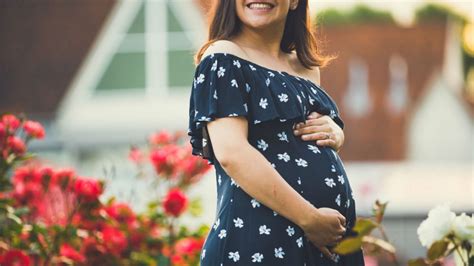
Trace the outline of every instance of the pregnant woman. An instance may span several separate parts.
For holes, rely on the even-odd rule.
[[[319,84],[319,66],[324,66],[330,59],[319,54],[311,31],[307,0],[217,0],[212,10],[208,41],[196,55],[196,67],[189,103],[189,134],[193,154],[204,157],[216,168],[217,204],[216,216],[201,252],[200,264],[206,266],[233,265],[284,265],[291,266],[316,265],[320,266],[337,265],[364,266],[362,250],[343,256],[333,253],[332,248],[343,238],[355,234],[352,230],[356,219],[355,204],[350,184],[337,150],[342,144],[344,123],[341,118],[336,104]],[[321,114],[316,119],[310,118],[310,114]]]

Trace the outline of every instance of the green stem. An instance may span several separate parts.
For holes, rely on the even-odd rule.
[[[460,257],[463,264],[463,265],[468,266],[468,263],[464,261],[464,259],[460,250],[459,249],[460,246],[455,243],[454,243],[455,245],[455,249],[458,254],[459,254],[459,258]]]

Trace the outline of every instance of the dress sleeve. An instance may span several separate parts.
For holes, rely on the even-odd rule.
[[[209,164],[214,164],[214,154],[207,130],[206,123],[217,118],[235,116],[248,116],[248,99],[249,95],[246,89],[248,85],[245,81],[244,74],[239,63],[234,61],[229,57],[219,54],[219,56],[211,54],[201,60],[195,71],[189,104],[189,122],[188,133],[190,140],[193,155],[198,155],[208,160]]]

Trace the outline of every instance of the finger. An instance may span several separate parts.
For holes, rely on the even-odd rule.
[[[346,224],[346,218],[342,215],[340,215],[339,218],[341,222],[341,224],[345,226]]]
[[[319,250],[328,258],[332,260],[333,259],[333,255],[328,248],[323,246],[324,247],[318,247]]]
[[[323,115],[317,112],[314,111],[310,113],[308,117],[309,118],[317,118],[322,116]]]
[[[335,140],[333,139],[319,139],[315,138],[317,139],[310,139],[312,140],[316,140],[316,144],[322,146],[327,146],[336,147],[337,144]]]
[[[318,134],[323,133],[325,134],[330,132],[331,130],[329,126],[327,125],[308,125],[297,129],[299,133],[304,134]]]
[[[300,122],[295,125],[296,129],[302,128],[305,127],[312,125],[323,125],[328,123],[323,120],[319,119],[307,119],[309,120],[305,120],[305,122]]]

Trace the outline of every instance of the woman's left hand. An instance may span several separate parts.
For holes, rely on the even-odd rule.
[[[304,123],[298,123],[295,128],[294,133],[297,137],[301,135],[301,138],[306,141],[315,140],[317,145],[325,146],[329,146],[338,152],[342,146],[344,141],[344,133],[342,129],[327,115],[322,115],[316,112],[312,112],[308,117],[309,119]]]

